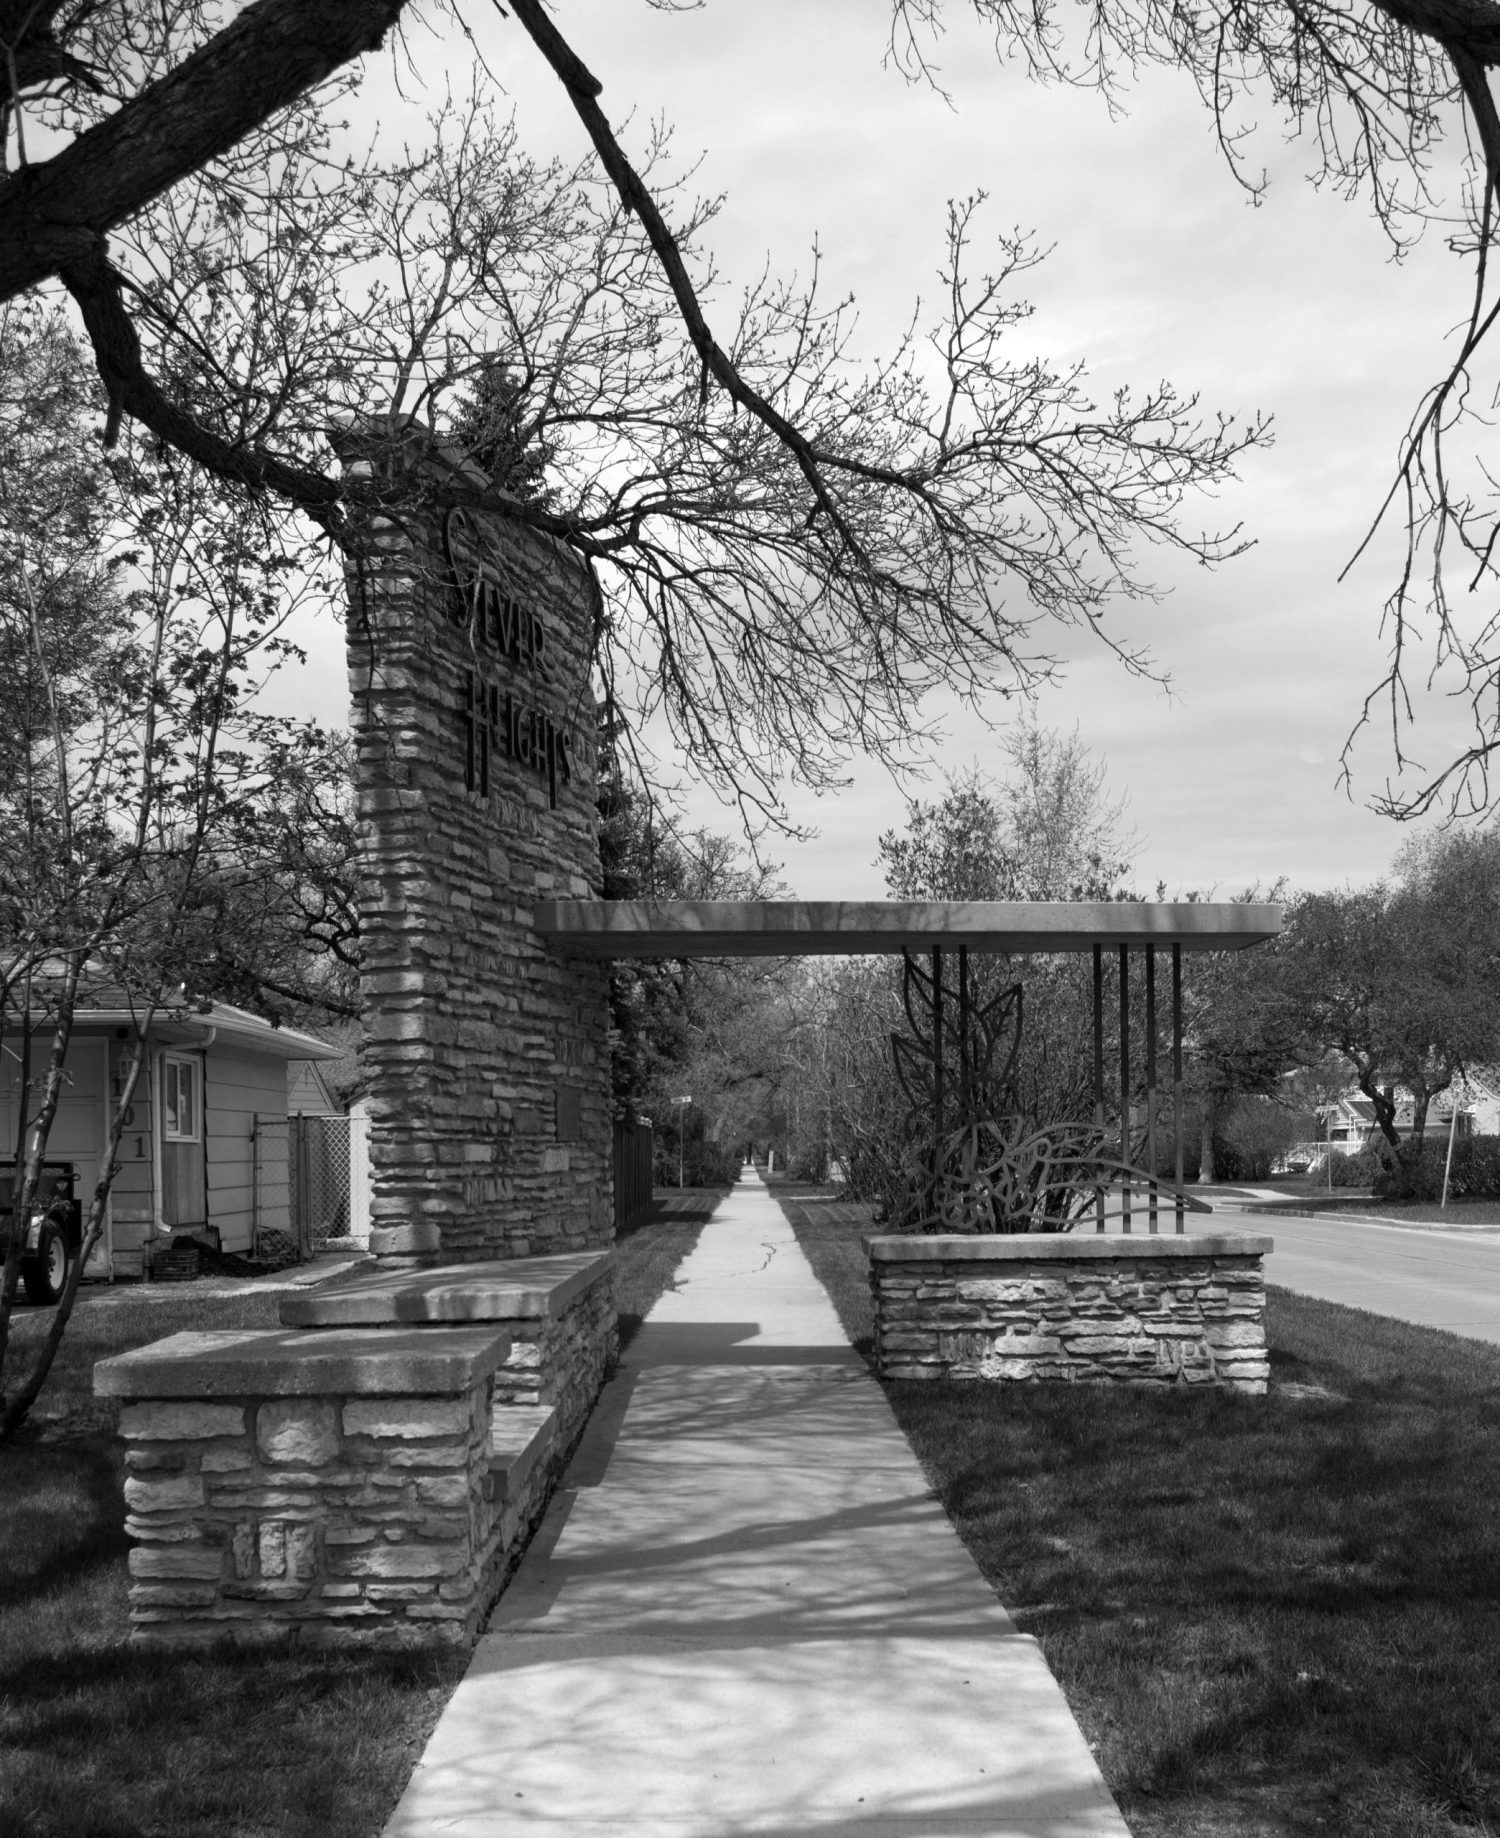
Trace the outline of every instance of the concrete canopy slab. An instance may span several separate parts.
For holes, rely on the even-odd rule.
[[[280,1329],[180,1333],[95,1365],[94,1389],[97,1396],[142,1399],[301,1396],[319,1394],[374,1395],[444,1395],[465,1391],[506,1361],[511,1351],[511,1336],[503,1330],[452,1328],[440,1335],[419,1331]]]
[[[540,902],[533,913],[534,929],[560,952],[587,959],[885,954],[959,948],[1012,954],[1086,951],[1095,946],[1180,946],[1189,951],[1241,949],[1279,935],[1283,925],[1280,905],[1241,903],[654,901],[588,901]]]
[[[470,1321],[555,1319],[578,1294],[606,1275],[614,1254],[607,1250],[492,1261],[439,1268],[363,1274],[282,1300],[278,1310],[284,1324],[300,1327],[448,1324]]]

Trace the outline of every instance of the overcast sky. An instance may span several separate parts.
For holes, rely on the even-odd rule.
[[[702,156],[699,189],[728,195],[711,244],[730,278],[804,267],[816,236],[829,292],[854,291],[872,351],[905,325],[916,293],[932,294],[947,198],[987,190],[982,229],[1029,228],[1055,252],[1029,279],[1035,345],[1059,361],[1086,358],[1100,390],[1169,378],[1212,410],[1275,416],[1276,444],[1244,460],[1242,483],[1187,513],[1210,525],[1242,524],[1255,549],[1214,573],[1159,555],[1150,569],[1167,594],[1159,605],[1123,605],[1114,617],[1122,640],[1149,646],[1172,679],[1171,693],[1129,677],[1096,642],[1063,635],[1068,679],[1037,704],[1044,725],[1079,729],[1129,803],[1141,841],[1137,882],[1234,893],[1253,883],[1325,886],[1381,874],[1406,833],[1362,808],[1389,771],[1388,738],[1378,733],[1357,751],[1353,802],[1337,783],[1340,749],[1383,665],[1379,612],[1393,575],[1389,542],[1342,584],[1337,581],[1388,485],[1400,436],[1464,306],[1464,274],[1434,234],[1399,266],[1366,208],[1308,186],[1306,152],[1267,130],[1255,150],[1273,176],[1266,202],[1254,207],[1223,167],[1206,114],[1186,79],[1158,72],[1129,93],[1121,119],[1095,94],[1038,87],[1005,66],[959,11],[934,56],[953,103],[882,65],[884,8],[861,0],[711,0],[695,13],[657,13],[638,0],[562,0],[557,19],[604,86],[603,106],[616,125],[635,110],[634,147],[654,114],[675,124],[679,157]],[[878,897],[875,838],[902,817],[901,795],[882,770],[861,763],[838,798],[787,797],[792,818],[821,832],[815,842],[772,849],[802,898]],[[473,7],[471,21],[533,152],[581,155],[585,138],[556,84],[514,22]],[[933,772],[994,759],[994,742],[978,721],[949,712]],[[454,89],[467,86],[451,21],[434,40],[414,30],[408,46],[431,80],[435,49],[452,58]],[[1418,727],[1418,756],[1437,760],[1456,723],[1434,703]],[[394,118],[389,61],[371,74],[361,108]],[[692,806],[698,821],[732,828],[732,816],[705,799]]]

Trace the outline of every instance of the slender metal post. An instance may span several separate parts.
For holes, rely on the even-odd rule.
[[[961,1124],[970,1121],[972,1114],[970,1035],[969,953],[967,946],[961,945],[959,949],[959,1041],[961,1108]]]
[[[1174,1159],[1175,1189],[1175,1230],[1179,1235],[1185,1232],[1183,1118],[1183,1078],[1182,1055],[1183,1028],[1182,1003],[1181,945],[1174,943],[1172,949],[1173,1075]]]
[[[934,1118],[933,1168],[935,1176],[939,1165],[939,1145],[943,1134],[944,1116],[944,1033],[942,966],[942,951],[935,948],[932,953],[933,1003],[934,1085]]]
[[[1456,1094],[1451,1098],[1450,1127],[1440,1205],[1440,1209],[1446,1208],[1448,1194],[1458,1109],[1458,1102]]]
[[[1094,1098],[1094,1123],[1102,1142],[1104,1127],[1104,1066],[1102,945],[1096,943],[1093,948]],[[1096,1214],[1096,1232],[1105,1233],[1105,1191],[1102,1179],[1096,1186],[1095,1194]]]
[[[1121,1142],[1121,1163],[1128,1167],[1129,1156],[1130,1082],[1128,946],[1120,945],[1119,950],[1119,1034]],[[1131,1185],[1128,1172],[1122,1174],[1122,1233],[1131,1233]]]
[[[1148,1233],[1158,1233],[1157,1161],[1157,1083],[1156,1060],[1157,1030],[1156,981],[1156,947],[1149,943],[1146,948],[1146,996],[1147,1018],[1146,1067],[1147,1106],[1147,1168],[1150,1179],[1148,1190]]]

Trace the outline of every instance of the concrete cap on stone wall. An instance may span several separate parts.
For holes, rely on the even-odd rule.
[[[538,1320],[558,1317],[568,1304],[607,1274],[614,1259],[611,1251],[594,1251],[359,1275],[314,1290],[285,1295],[279,1305],[280,1318],[286,1325],[302,1328],[343,1326],[434,1325],[470,1321]]]
[[[1102,1261],[1233,1256],[1266,1256],[1274,1251],[1274,1241],[1270,1236],[1224,1233],[1101,1234],[1091,1233],[1034,1233],[971,1235],[935,1235],[913,1234],[866,1236],[865,1241],[871,1260],[882,1262]]]
[[[305,1396],[310,1395],[454,1395],[470,1390],[506,1361],[513,1347],[510,1333],[494,1328],[450,1328],[441,1333],[341,1330],[278,1329],[179,1333],[140,1349],[99,1362],[94,1369],[94,1391],[97,1396],[136,1399]]]

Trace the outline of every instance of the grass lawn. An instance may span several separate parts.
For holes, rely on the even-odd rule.
[[[122,1291],[79,1305],[35,1420],[0,1451],[0,1835],[17,1838],[375,1838],[465,1665],[455,1656],[160,1655],[128,1646],[122,1458],[114,1430],[116,1406],[91,1396],[93,1362],[180,1330],[275,1326],[277,1297],[247,1288],[235,1297],[195,1296],[191,1284],[146,1293]],[[618,1291],[624,1331],[632,1331],[695,1241],[716,1195],[671,1194],[619,1241]],[[21,1344],[40,1340],[52,1311],[21,1307],[14,1319]]]
[[[1363,1194],[1337,1189],[1330,1190],[1315,1174],[1307,1177],[1276,1176],[1269,1185],[1285,1197],[1281,1203],[1257,1202],[1252,1210],[1260,1211],[1266,1207],[1295,1212],[1304,1211],[1333,1217],[1348,1212],[1412,1223],[1500,1227],[1500,1198],[1452,1199],[1445,1208],[1436,1201],[1407,1201],[1373,1198],[1367,1191]],[[1212,1189],[1199,1189],[1203,1196],[1212,1199]]]
[[[1264,1400],[1197,1391],[902,1383],[887,1387],[898,1418],[964,1540],[1017,1622],[1040,1640],[1137,1838],[1268,1838],[1282,1834],[1347,1834],[1349,1838],[1477,1838],[1500,1829],[1500,1350],[1271,1289],[1268,1316],[1272,1382]],[[859,1209],[786,1184],[774,1188],[852,1338],[868,1350],[872,1324]]]
[[[1443,1207],[1437,1202],[1397,1201],[1385,1199],[1339,1200],[1336,1196],[1330,1203],[1324,1195],[1310,1194],[1304,1199],[1289,1199],[1288,1209],[1302,1208],[1333,1219],[1343,1212],[1416,1224],[1445,1224],[1461,1226],[1487,1226],[1500,1230],[1500,1199],[1456,1200]]]

